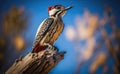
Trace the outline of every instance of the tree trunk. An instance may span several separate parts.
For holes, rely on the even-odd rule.
[[[65,52],[58,52],[57,50],[47,49],[49,50],[45,50],[38,53],[30,53],[23,58],[21,56],[18,60],[17,58],[16,60],[11,67],[7,70],[5,74],[46,74],[60,61],[64,58],[64,56]]]

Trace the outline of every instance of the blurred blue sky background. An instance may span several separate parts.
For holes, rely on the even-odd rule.
[[[97,14],[101,19],[103,16],[103,15],[105,8],[105,4],[107,4],[112,7],[112,9],[117,17],[116,22],[118,24],[120,24],[120,14],[119,16],[120,11],[119,6],[120,8],[120,1],[118,0],[33,0],[0,0],[0,17],[2,17],[2,13],[5,12],[9,11],[10,7],[15,6],[19,7],[23,5],[26,13],[30,13],[30,19],[27,30],[22,32],[22,34],[26,40],[28,39],[32,42],[34,41],[34,39],[37,29],[39,25],[44,19],[49,17],[48,15],[48,11],[47,9],[48,7],[53,5],[60,4],[66,7],[71,5],[74,7],[70,10],[69,10],[63,18],[63,19],[65,26],[63,33],[60,35],[59,39],[55,42],[55,46],[57,46],[58,47],[60,51],[65,51],[67,52],[64,59],[60,62],[59,62],[57,66],[53,68],[49,74],[74,74],[75,72],[76,67],[78,64],[76,62],[76,51],[74,50],[75,48],[75,43],[71,41],[68,40],[65,34],[68,26],[72,26],[75,27],[76,25],[75,20],[77,16],[81,16],[85,13],[85,9],[88,9],[91,15],[92,14]],[[87,61],[86,61],[84,65],[81,67],[80,72],[82,74],[88,74],[89,72],[89,68],[88,68],[90,65],[92,60],[90,61],[91,60]],[[31,46],[30,46],[26,49],[25,50],[21,55],[26,55],[27,53],[32,51],[32,44],[31,42]],[[110,59],[108,64],[112,65],[112,67],[114,63],[113,59]],[[99,68],[97,72],[97,74],[101,74],[102,68]],[[84,40],[83,43],[81,42],[79,43],[83,44],[84,44]],[[0,21],[2,21],[2,18],[0,18]],[[112,72],[109,72],[109,74],[112,74]],[[120,25],[116,25],[119,27],[120,27]],[[0,26],[2,25],[0,22]],[[10,60],[14,60],[16,59],[12,59]],[[85,50],[84,52],[86,52]],[[92,59],[91,57],[90,59]]]

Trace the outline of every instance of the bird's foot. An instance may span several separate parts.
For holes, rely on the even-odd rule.
[[[54,50],[54,47],[50,44],[48,43],[44,43],[44,46],[48,46],[48,49],[50,49]]]
[[[58,51],[58,49],[52,45],[48,43],[44,43],[45,46],[48,46],[48,50]]]

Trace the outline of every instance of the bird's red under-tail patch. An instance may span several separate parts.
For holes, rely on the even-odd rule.
[[[48,46],[43,46],[38,44],[33,50],[32,52],[35,53],[37,53],[41,51],[46,49],[47,47]]]

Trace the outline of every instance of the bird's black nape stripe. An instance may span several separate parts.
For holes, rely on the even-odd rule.
[[[55,17],[56,16],[58,12],[59,12],[61,11],[57,11],[53,16]],[[58,13],[58,15],[59,15],[59,14]]]

